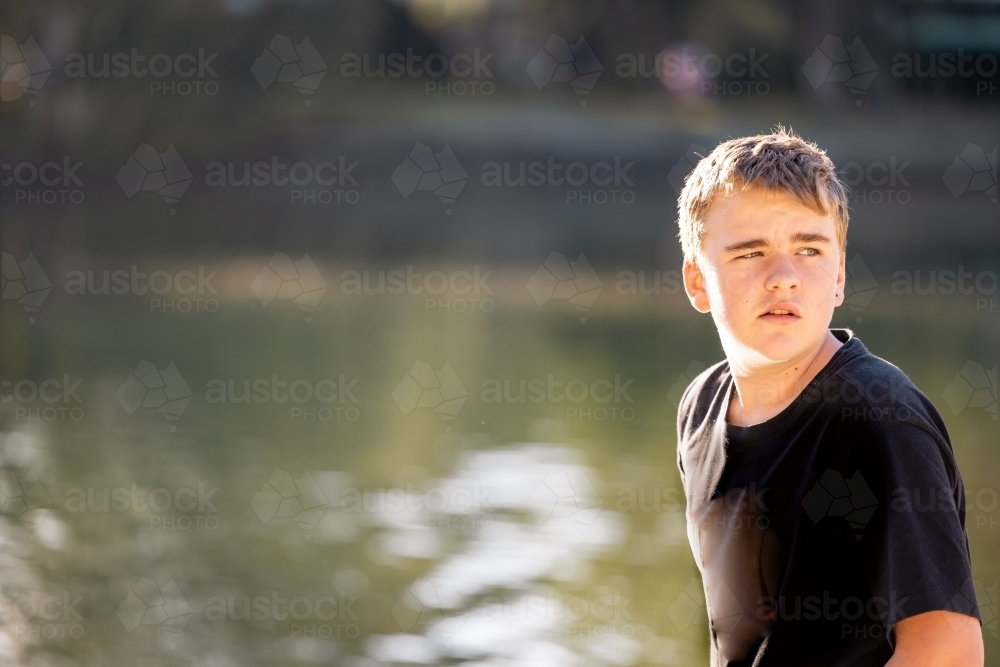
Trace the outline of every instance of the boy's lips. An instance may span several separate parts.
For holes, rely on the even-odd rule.
[[[768,306],[758,318],[769,322],[778,323],[789,323],[797,321],[802,317],[798,307],[791,303],[776,303]]]

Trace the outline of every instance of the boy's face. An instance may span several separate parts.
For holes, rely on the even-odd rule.
[[[746,367],[763,367],[786,361],[796,361],[814,350],[826,335],[834,308],[842,304],[844,298],[845,260],[838,244],[834,219],[806,207],[789,192],[748,189],[718,199],[711,205],[706,218],[706,231],[698,261],[686,263],[684,269],[685,288],[694,307],[702,312],[711,312],[728,358]]]

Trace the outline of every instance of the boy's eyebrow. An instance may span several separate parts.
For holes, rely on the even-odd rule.
[[[766,239],[762,238],[755,238],[739,242],[725,247],[725,252],[731,252],[747,250],[753,250],[770,246],[770,242]],[[807,232],[797,232],[791,236],[791,243],[832,243],[831,239],[824,234]]]

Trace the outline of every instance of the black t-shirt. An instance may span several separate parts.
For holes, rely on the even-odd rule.
[[[933,405],[898,368],[870,353],[849,330],[831,330],[843,343],[827,365],[786,409],[764,423],[742,428],[725,423],[734,385],[727,361],[707,369],[690,384],[681,401],[678,417],[678,463],[686,494],[688,535],[703,580],[709,617],[713,665],[775,666],[780,665],[884,665],[893,654],[891,630],[898,621],[931,610],[951,610],[981,619],[974,592],[965,522],[965,491],[945,427]]]

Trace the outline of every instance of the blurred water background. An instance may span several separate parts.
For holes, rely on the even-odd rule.
[[[694,161],[719,141],[785,124],[825,147],[852,188],[848,299],[833,320],[905,371],[942,411],[967,486],[968,529],[989,665],[999,664],[996,611],[1000,545],[996,392],[1000,220],[996,199],[998,5],[991,3],[662,3],[439,1],[332,3],[225,0],[219,3],[9,2],[0,7],[4,58],[0,216],[4,284],[0,320],[0,659],[4,664],[45,665],[705,665],[708,639],[700,580],[687,543],[675,456],[676,402],[691,376],[723,357],[714,326],[683,297],[675,223],[677,189]],[[378,62],[411,57],[415,75],[379,75]],[[100,74],[105,54],[128,65],[123,76]],[[946,53],[972,74],[948,76]]]

